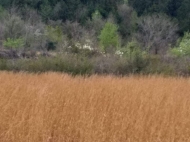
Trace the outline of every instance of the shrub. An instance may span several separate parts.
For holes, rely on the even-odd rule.
[[[0,70],[8,70],[7,64],[7,60],[3,59],[0,59]]]
[[[147,65],[142,71],[143,74],[157,74],[168,75],[172,75],[177,74],[174,68],[173,63],[169,62],[168,60],[164,58],[162,59],[161,57],[153,55],[152,55],[148,57],[147,61],[148,61]]]
[[[56,26],[54,27],[49,25],[47,26],[46,27],[46,35],[49,42],[48,43],[47,50],[55,50],[56,46],[63,41],[63,36],[64,38],[62,30],[60,26]]]
[[[14,39],[12,38],[7,38],[7,40],[3,41],[3,46],[7,48],[14,49],[22,48],[24,45],[24,40],[21,38]]]
[[[186,32],[183,37],[180,43],[179,42],[179,46],[172,49],[171,49],[170,53],[175,56],[181,57],[186,56],[190,56],[190,33],[188,32]]]
[[[86,58],[81,56],[71,55],[61,55],[63,56],[58,56],[53,58],[49,57],[40,57],[37,59],[21,59],[15,60],[14,65],[12,62],[8,62],[12,60],[10,60],[4,64],[2,64],[2,65],[5,69],[6,66],[8,66],[7,68],[14,71],[19,71],[38,72],[44,72],[51,71],[64,72],[69,73],[74,75],[81,74],[91,74],[92,72],[92,65],[90,61]],[[1,61],[0,63],[0,67],[1,67]],[[3,61],[2,63],[4,63]]]
[[[118,60],[118,58],[112,55],[107,57],[103,56],[99,56],[92,58],[93,66],[94,73],[99,74],[115,74],[117,71],[116,67],[116,63]]]
[[[133,41],[128,42],[127,46],[120,49],[124,53],[123,56],[128,62],[129,68],[132,68],[130,69],[129,69],[131,73],[137,73],[141,72],[141,71],[145,66],[146,68],[147,63],[147,59],[146,58],[147,54],[146,52],[141,50],[139,43],[135,40],[131,40]]]
[[[134,60],[136,56],[140,56],[143,52],[141,51],[140,46],[137,41],[133,40],[129,42],[128,43],[125,47],[124,47],[120,49],[123,53],[123,56],[127,58],[129,60]]]

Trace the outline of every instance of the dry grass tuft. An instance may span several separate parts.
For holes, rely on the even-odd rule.
[[[133,77],[119,78],[111,76],[93,76],[88,78],[80,77],[72,77],[68,75],[55,73],[35,74],[0,72],[0,142],[186,142],[190,141],[190,79],[178,78],[148,77]]]

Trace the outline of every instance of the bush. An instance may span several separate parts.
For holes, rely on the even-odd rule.
[[[123,53],[123,57],[128,61],[129,68],[131,68],[130,71],[132,73],[140,73],[143,68],[146,67],[147,63],[147,59],[145,58],[149,55],[144,51],[142,51],[139,44],[136,40],[132,40],[131,42],[128,42],[127,46],[120,49]]]
[[[68,73],[74,75],[80,75],[103,74],[125,75],[134,74],[154,74],[171,75],[190,76],[190,58],[175,58],[170,56],[166,57],[167,56],[161,57],[153,55],[149,56],[142,56],[142,59],[137,56],[134,60],[130,60],[126,57],[121,57],[114,55],[105,56],[101,55],[97,55],[92,57],[86,57],[81,54],[62,54],[55,57],[39,57],[36,59],[16,59],[12,60],[8,59],[0,59],[0,70],[17,71],[38,72],[36,73],[51,71]]]
[[[117,70],[116,68],[116,64],[118,60],[118,58],[112,55],[112,56],[105,57],[103,56],[99,56],[92,58],[93,66],[94,73],[99,74],[116,74]]]
[[[7,61],[8,60],[2,59],[0,59],[0,70],[8,70]]]
[[[14,62],[14,64],[11,63],[13,62],[8,62],[12,60],[10,60],[7,62],[5,62],[6,66],[3,63],[2,66],[5,67],[7,66],[7,69],[15,71],[20,71],[37,72],[56,71],[60,72],[64,72],[69,73],[74,75],[81,74],[91,74],[93,69],[92,70],[92,65],[90,61],[86,58],[81,56],[71,55],[63,55],[61,56],[52,58],[50,57],[40,57],[37,59],[19,59]],[[1,64],[0,62],[0,66],[1,68]]]
[[[190,33],[188,32],[186,32],[183,37],[180,43],[179,42],[179,46],[172,49],[171,49],[170,53],[175,56],[179,57],[183,57],[186,56],[190,57]]]
[[[161,57],[153,55],[149,56],[147,60],[148,62],[147,61],[147,66],[142,70],[142,74],[157,74],[168,75],[172,75],[177,74],[175,70],[175,68],[172,63],[168,60],[166,59],[162,59]]]
[[[128,44],[124,47],[120,49],[123,53],[123,56],[127,58],[127,59],[131,61],[134,60],[135,60],[135,59],[138,55],[138,57],[142,56],[141,57],[146,53],[140,49],[140,45],[139,44],[136,40],[131,40],[133,41],[128,42]]]
[[[10,38],[7,38],[7,40],[3,41],[3,46],[7,48],[14,49],[22,48],[24,45],[24,40],[21,38],[14,39]]]
[[[47,26],[46,27],[46,33],[45,33],[49,42],[48,43],[47,48],[48,52],[50,50],[55,50],[57,45],[60,44],[62,44],[60,43],[64,40],[64,36],[62,30],[60,26],[56,26],[54,27],[49,25]]]

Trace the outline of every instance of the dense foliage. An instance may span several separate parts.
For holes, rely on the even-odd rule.
[[[111,13],[115,14],[116,16],[118,13],[118,4],[124,3],[128,3],[127,2],[126,0],[100,0],[96,1],[92,0],[15,0],[1,0],[0,3],[3,7],[8,8],[15,6],[20,8],[24,10],[28,7],[34,9],[36,9],[44,19],[44,20],[51,19],[56,20],[60,19],[64,21],[69,20],[77,20],[81,22],[81,23],[85,23],[88,18],[91,18],[92,13],[96,10],[100,11],[101,15],[105,18]],[[133,7],[137,12],[139,16],[144,15],[155,13],[164,13],[172,17],[172,18],[176,18],[179,22],[181,31],[185,31],[190,30],[190,17],[189,19],[190,11],[190,1],[188,0],[134,0],[128,0],[129,5]]]
[[[190,14],[190,0],[126,0],[83,0],[0,0],[0,57],[2,60],[0,69],[15,70],[33,70],[30,66],[36,66],[34,71],[44,71],[49,70],[74,72],[76,66],[78,74],[83,67],[86,72],[105,73],[123,74],[132,73],[156,73],[177,74],[189,74],[189,46]],[[69,60],[73,63],[68,67],[64,63]],[[49,66],[45,66],[46,59]],[[74,68],[71,66],[79,62]],[[8,62],[14,58],[14,62]],[[85,61],[89,61],[87,67]],[[184,61],[183,64],[179,64],[180,61]],[[41,60],[41,56],[46,58]],[[56,59],[61,56],[61,60]],[[29,61],[24,59],[29,57]],[[34,64],[30,64],[31,60]],[[67,58],[62,58],[66,55]]]

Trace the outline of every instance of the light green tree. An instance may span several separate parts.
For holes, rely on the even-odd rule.
[[[114,23],[107,22],[101,32],[99,37],[100,43],[100,44],[102,51],[107,53],[111,52],[115,52],[119,44],[119,36],[117,30],[118,32],[118,28],[117,25],[113,24]]]
[[[17,55],[17,49],[19,49],[23,47],[24,47],[24,42],[23,38],[19,38],[15,39],[11,38],[7,38],[4,42],[3,40],[3,46],[9,49],[10,49],[12,58],[14,58],[14,51]],[[13,63],[14,65],[14,61],[13,59]]]
[[[17,48],[22,48],[24,46],[24,42],[23,38],[11,39],[13,38],[8,38],[4,41],[3,42],[3,46],[12,50],[19,49]]]

